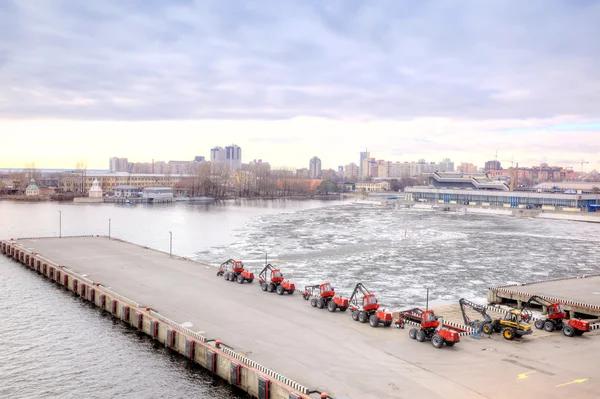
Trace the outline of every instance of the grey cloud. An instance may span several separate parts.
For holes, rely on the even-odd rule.
[[[130,120],[149,119],[248,118],[279,119],[305,115],[339,118],[362,116],[396,119],[429,116],[468,118],[547,118],[566,113],[597,119],[600,106],[600,24],[600,5],[594,2],[548,1],[469,1],[431,2],[305,1],[271,2],[213,1],[87,2],[59,0],[44,2],[12,1],[0,6],[0,45],[0,117],[51,117]]]

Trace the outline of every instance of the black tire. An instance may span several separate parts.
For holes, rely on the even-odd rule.
[[[498,323],[496,322],[493,326],[494,331],[498,333],[500,333],[502,330],[502,326]]]
[[[323,299],[321,298],[320,297],[317,301],[317,308],[322,309],[325,307],[325,303]]]
[[[362,323],[366,323],[368,320],[368,316],[366,312],[364,311],[360,311],[358,314],[358,321]]]
[[[583,335],[585,331],[580,330],[576,329],[575,331],[575,335],[578,336],[579,336]]]
[[[275,291],[276,287],[273,283],[269,283],[267,286],[267,291],[271,293],[274,291]]]
[[[417,341],[422,342],[424,342],[426,338],[426,335],[424,331],[422,330],[418,330],[416,333],[416,337]]]
[[[290,295],[293,295],[295,291],[296,290],[289,290],[286,292]]]
[[[416,339],[416,335],[417,331],[415,328],[411,328],[409,331],[409,337],[412,339]]]
[[[502,329],[502,333],[503,337],[507,340],[512,340],[514,339],[516,334],[515,333],[514,329],[510,327],[506,327]]]
[[[551,321],[546,321],[544,324],[544,330],[546,330],[548,332],[553,332],[555,328],[554,323]]]
[[[317,306],[317,302],[316,298],[312,298],[310,302],[310,303],[312,307],[316,307]]]
[[[228,281],[229,279],[229,272],[223,274],[224,278],[224,279]]]
[[[267,285],[264,281],[262,284],[261,282],[261,288],[263,291],[267,291]]]
[[[536,321],[535,319],[534,326],[538,329],[543,329],[544,327],[544,320],[538,319]]]
[[[358,311],[354,310],[353,312],[352,310],[352,318],[354,321],[358,321]]]
[[[347,307],[341,307],[339,308],[341,312],[345,312],[347,309]]]
[[[572,326],[568,325],[565,325],[562,330],[564,335],[568,337],[573,337],[575,334],[575,330]]]
[[[485,324],[484,324],[482,329],[483,333],[488,334],[486,335],[491,335],[493,332],[493,328],[491,324],[487,323]]]
[[[330,300],[327,305],[327,309],[331,312],[335,312],[337,308],[337,307],[336,303],[332,300]]]
[[[379,320],[376,315],[371,315],[369,319],[369,323],[371,327],[378,327],[379,323]]]
[[[217,274],[215,274],[219,277],[223,275],[223,272],[221,271],[217,271]]]
[[[475,331],[479,333],[481,332],[483,327],[483,323],[481,321],[475,320],[477,321],[472,322],[471,326],[475,329]]]
[[[439,349],[442,348],[442,347],[444,343],[444,339],[440,336],[438,334],[434,334],[431,339],[432,344],[434,347]]]
[[[252,278],[245,280],[249,283],[252,283],[253,282],[253,278]]]
[[[243,276],[241,274],[237,276],[237,282],[240,284],[244,283],[245,280]]]
[[[451,342],[447,341],[445,342],[448,347],[453,347],[455,344],[455,342]]]
[[[384,327],[390,327],[392,325],[392,321],[387,321],[383,323]]]
[[[285,290],[284,290],[283,286],[279,285],[276,287],[276,291],[278,295],[283,295]]]

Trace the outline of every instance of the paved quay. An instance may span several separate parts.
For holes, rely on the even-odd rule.
[[[149,306],[175,322],[192,324],[190,328],[209,338],[218,339],[254,360],[310,388],[318,388],[329,393],[337,399],[436,398],[508,398],[533,395],[548,398],[596,398],[600,387],[597,354],[600,349],[600,335],[597,330],[580,337],[568,338],[559,333],[539,339],[506,340],[462,338],[461,343],[452,348],[435,349],[430,343],[419,343],[408,338],[408,329],[374,328],[353,321],[349,313],[333,313],[313,308],[297,294],[281,296],[264,292],[254,283],[241,285],[216,277],[216,268],[201,263],[185,260],[129,243],[99,237],[93,238],[34,239],[18,240],[21,245],[94,280],[145,306]],[[216,264],[226,259],[216,259]]]
[[[571,301],[584,303],[595,306],[600,306],[600,276],[589,276],[585,278],[564,279],[560,280],[532,283],[524,285],[506,286],[502,288],[508,290],[514,290],[525,293],[549,296]]]

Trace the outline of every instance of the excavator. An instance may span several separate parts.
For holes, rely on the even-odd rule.
[[[292,295],[295,290],[295,284],[289,281],[284,281],[284,277],[280,270],[275,268],[269,263],[262,270],[259,274],[259,280],[261,288],[264,291],[271,292],[276,291],[278,295],[282,295],[285,293]]]
[[[432,308],[424,310],[417,308],[412,309],[400,312],[401,320],[396,322],[403,325],[405,320],[408,320],[419,324],[420,328],[411,328],[409,331],[409,337],[423,343],[426,340],[431,340],[433,346],[439,349],[445,344],[450,347],[454,346],[456,343],[460,342],[460,337],[458,332],[445,328],[438,329],[440,323]]]
[[[392,322],[392,313],[383,310],[379,310],[380,305],[375,295],[375,294],[369,292],[363,284],[359,282],[355,287],[349,301],[349,307],[352,311],[352,316],[353,320],[363,323],[369,321],[370,327],[377,327],[381,323],[385,327],[391,326]],[[358,299],[361,294],[362,298]]]
[[[335,296],[335,291],[329,282],[324,282],[326,283],[316,285],[306,286],[302,297],[306,300],[310,300],[311,306],[321,309],[325,307],[331,312],[335,312],[338,308],[342,312],[346,311],[349,305],[349,299],[341,296]]]
[[[530,325],[526,321],[518,310],[512,310],[506,314],[503,319],[492,319],[486,312],[485,307],[462,298],[460,298],[459,303],[465,323],[479,332],[483,332],[486,334],[492,334],[492,332],[500,332],[506,340],[512,340],[516,337],[520,338],[533,332]],[[469,308],[482,315],[483,321],[476,320],[472,321],[466,313],[465,308]]]
[[[562,330],[563,334],[568,337],[578,336],[590,331],[590,323],[579,318],[573,319],[569,319],[565,325],[564,320],[567,316],[562,304],[555,302],[551,302],[538,296],[532,296],[521,308],[521,312],[523,319],[528,321],[533,319],[531,305],[535,303],[547,309],[547,313],[544,318],[539,318],[534,321],[535,328],[543,329],[549,332],[556,330]]]
[[[246,282],[251,283],[254,279],[254,273],[249,271],[245,271],[242,261],[238,260],[230,259],[225,262],[221,264],[217,272],[217,276],[224,276],[225,280],[232,281],[236,281],[240,284]]]

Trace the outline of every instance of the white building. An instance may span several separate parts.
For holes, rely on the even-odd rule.
[[[92,186],[89,191],[89,197],[92,198],[102,198],[103,192],[101,188],[97,179],[94,179]]]
[[[312,179],[317,179],[321,178],[322,174],[321,165],[321,160],[317,157],[316,156],[312,158],[311,159],[309,163],[309,178]]]
[[[31,178],[29,186],[26,189],[25,195],[28,196],[38,196],[40,195],[40,191],[38,186],[35,183],[35,182],[34,178]]]
[[[125,158],[112,157],[109,161],[109,168],[110,172],[128,172],[128,160],[129,159]]]
[[[159,202],[168,201],[172,200],[174,195],[173,193],[173,189],[169,187],[150,187],[143,189],[143,195],[142,193],[143,198],[148,199],[155,202]]]
[[[355,186],[356,191],[375,192],[389,191],[390,187],[389,182],[385,181],[368,181],[366,182],[357,182]]]
[[[359,166],[352,162],[344,167],[344,176],[347,180],[348,179],[354,176],[354,177],[358,178],[359,176],[360,170]]]
[[[230,146],[224,147],[226,148],[218,147],[211,149],[211,165],[213,172],[226,171],[232,173],[242,169],[242,148],[234,144]]]
[[[121,197],[126,198],[133,197],[137,196],[137,194],[139,190],[136,186],[132,185],[119,185],[115,187],[114,192],[114,196],[117,197]]]

